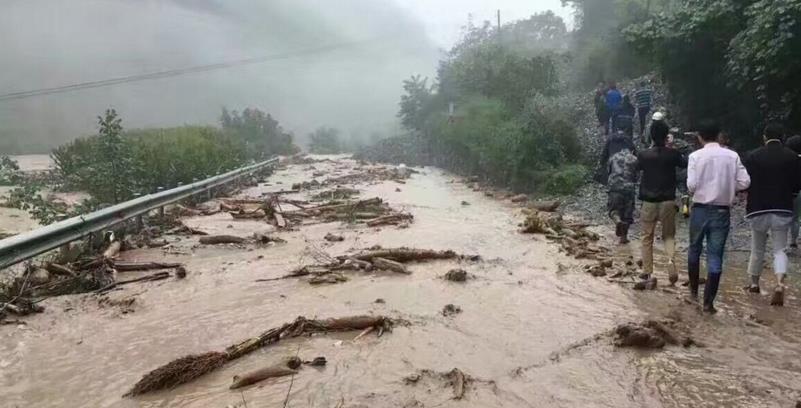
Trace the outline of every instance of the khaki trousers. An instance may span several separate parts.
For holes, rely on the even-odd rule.
[[[652,202],[643,202],[641,210],[642,234],[643,232],[642,246],[643,271],[648,274],[653,274],[653,246],[656,227],[657,223],[660,223],[662,228],[662,238],[665,246],[665,250],[668,260],[668,270],[669,274],[676,274],[675,257],[675,235],[676,227],[675,223],[676,209],[676,204],[674,200],[656,203]]]

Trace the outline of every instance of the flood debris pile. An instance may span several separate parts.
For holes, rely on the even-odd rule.
[[[317,222],[338,222],[362,223],[372,227],[387,225],[398,225],[411,222],[413,218],[412,214],[395,211],[379,197],[361,200],[349,200],[345,198],[334,198],[324,202],[315,204],[305,201],[284,199],[274,194],[265,200],[238,200],[238,207],[228,213],[235,219],[265,220],[280,229],[288,228],[292,225]],[[337,197],[351,197],[351,193],[331,193]],[[335,191],[344,191],[339,189]]]
[[[647,320],[641,323],[626,323],[618,325],[614,330],[614,337],[613,342],[616,347],[626,347],[650,349],[659,349],[663,348],[667,345],[680,345],[685,348],[693,346],[700,347],[704,346],[689,336],[681,334],[677,322],[673,320]]]
[[[348,200],[353,198],[359,195],[360,191],[355,189],[343,187],[338,187],[332,189],[326,190],[311,196],[310,200],[314,202],[329,201],[333,201]]]
[[[382,166],[380,165],[372,166],[357,172],[327,179],[320,184],[329,186],[332,185],[336,186],[358,184],[371,184],[386,181],[393,181],[404,185],[406,181],[410,176],[419,172],[402,164],[398,166]]]
[[[379,197],[355,201],[344,201],[334,200],[315,206],[293,211],[283,212],[282,216],[296,224],[315,220],[325,222],[334,222],[338,221],[354,223],[362,223],[372,227],[388,225],[398,225],[411,222],[415,218],[411,214],[397,211],[393,209]]]
[[[263,347],[275,344],[283,339],[333,332],[342,332],[359,330],[363,333],[376,332],[379,338],[387,331],[391,331],[395,325],[405,323],[399,320],[395,320],[384,316],[356,316],[318,320],[305,318],[301,316],[293,321],[268,330],[256,337],[250,338],[230,346],[223,351],[215,351],[181,357],[146,374],[124,396],[134,396],[165,389],[170,389],[182,384],[189,382],[220,367],[226,363],[239,358]],[[322,361],[316,359],[319,366]]]
[[[174,275],[166,270],[174,270],[176,275],[185,277],[187,272],[183,264],[160,262],[123,262],[114,259],[123,247],[119,240],[110,244],[100,256],[86,257],[71,261],[63,259],[58,259],[38,265],[28,264],[21,276],[14,278],[9,285],[0,287],[0,317],[7,313],[23,316],[28,314],[41,312],[45,309],[37,304],[48,297],[92,292],[105,293],[131,283],[155,281],[166,279]],[[133,278],[122,278],[122,273],[133,272],[153,271],[160,270],[159,272]]]
[[[568,254],[578,259],[598,259],[609,253],[608,249],[596,245],[600,238],[598,234],[588,230],[586,224],[567,222],[559,213],[541,211],[533,208],[523,210],[526,217],[522,225],[521,232],[531,234],[544,234],[549,239],[560,243],[563,250]]]
[[[262,282],[286,279],[308,277],[309,284],[332,284],[345,282],[349,279],[343,273],[360,271],[367,273],[373,273],[377,271],[382,271],[400,274],[412,274],[406,264],[414,262],[425,262],[437,260],[464,259],[475,261],[481,258],[477,256],[465,256],[449,250],[443,251],[407,248],[387,248],[373,247],[373,248],[349,255],[345,255],[334,258],[326,256],[327,262],[311,265],[306,265],[294,270],[289,274],[276,278],[256,280]]]

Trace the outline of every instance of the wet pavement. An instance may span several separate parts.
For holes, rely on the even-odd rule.
[[[487,197],[446,172],[426,167],[402,184],[395,181],[350,185],[362,191],[360,198],[381,197],[397,210],[407,211],[416,217],[408,229],[332,223],[304,225],[292,231],[280,231],[260,220],[234,220],[226,213],[185,219],[186,225],[216,234],[249,235],[268,232],[288,242],[265,246],[198,246],[198,237],[166,237],[173,245],[170,254],[156,248],[123,252],[122,260],[185,262],[188,278],[129,285],[107,296],[115,300],[134,298],[133,304],[124,307],[98,301],[97,295],[71,295],[47,300],[45,313],[26,318],[27,326],[0,326],[0,407],[244,407],[279,406],[310,407],[792,407],[801,396],[801,319],[796,270],[790,277],[792,285],[786,308],[770,308],[768,295],[746,295],[740,288],[745,276],[745,253],[729,256],[717,316],[706,316],[682,299],[683,287],[643,292],[584,274],[581,262],[569,258],[543,237],[517,233],[521,207],[504,200]],[[300,316],[325,318],[358,314],[385,315],[410,321],[379,338],[370,335],[354,342],[357,332],[296,338],[256,351],[190,383],[169,390],[132,398],[121,397],[144,373],[183,355],[218,350]],[[300,278],[255,283],[255,279],[276,278],[325,254],[336,256],[375,245],[445,250],[481,255],[482,261],[457,260],[410,264],[412,275],[350,273],[348,282],[314,287]],[[615,348],[605,333],[621,322],[668,318],[680,321],[705,348],[668,347],[658,352]],[[342,159],[292,166],[278,171],[263,184],[240,193],[251,198],[311,179],[314,172],[324,172],[326,178],[358,171],[356,162]],[[296,376],[273,379],[235,391],[228,389],[232,377],[295,355],[307,360],[324,355],[329,362],[327,368],[303,368]],[[425,381],[407,385],[404,378],[421,370],[447,372],[456,367],[473,378],[462,400],[453,399],[451,390],[439,382]],[[461,284],[440,278],[452,268],[462,268],[476,277]],[[446,303],[459,306],[463,312],[446,317],[441,312]],[[619,249],[621,261],[638,249],[635,244]],[[346,238],[334,244],[323,239],[330,232]],[[287,196],[302,199],[306,192]]]

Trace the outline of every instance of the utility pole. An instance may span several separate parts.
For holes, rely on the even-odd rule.
[[[497,11],[497,30],[499,39],[500,39],[501,33],[501,12],[499,8]]]

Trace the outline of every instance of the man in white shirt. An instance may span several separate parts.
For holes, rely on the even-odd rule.
[[[699,131],[699,141],[704,147],[690,154],[688,162],[687,187],[694,198],[690,220],[690,245],[688,251],[688,268],[691,296],[697,299],[698,293],[701,251],[705,239],[707,247],[707,261],[708,275],[704,293],[703,310],[709,313],[715,313],[714,302],[720,283],[725,245],[730,227],[730,208],[737,192],[745,190],[750,186],[750,177],[736,152],[722,147],[716,142],[721,128],[713,122],[705,122]]]

